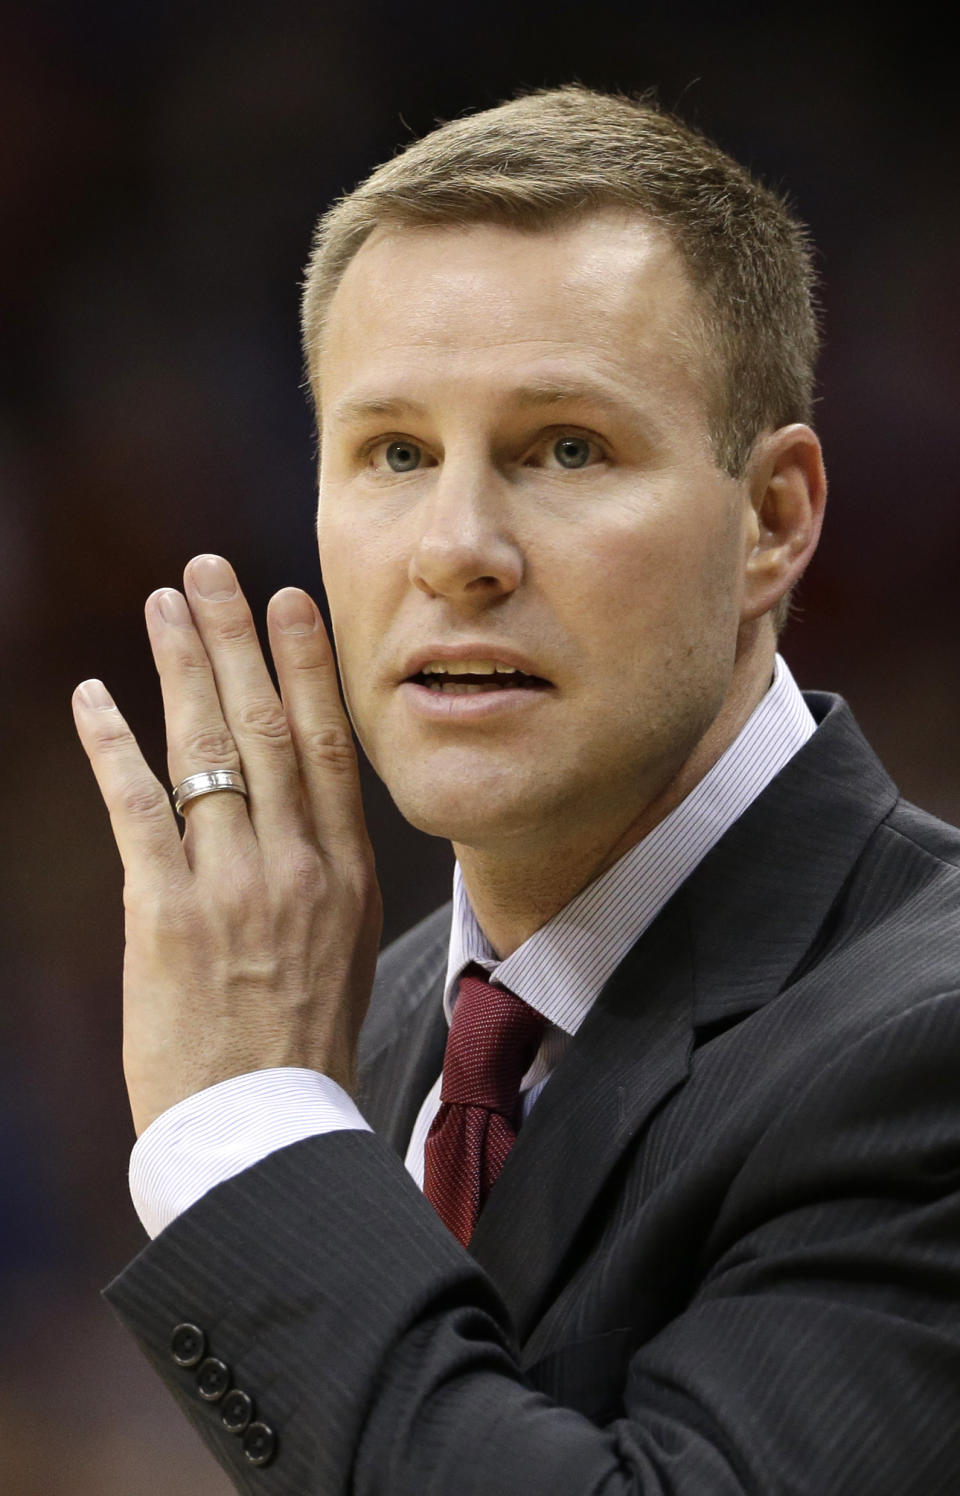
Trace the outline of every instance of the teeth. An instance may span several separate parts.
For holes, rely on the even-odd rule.
[[[462,675],[518,674],[516,668],[494,660],[458,660],[456,661],[436,661],[425,664],[420,672],[425,675],[441,675],[445,674]]]

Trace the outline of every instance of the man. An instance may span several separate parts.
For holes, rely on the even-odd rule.
[[[787,597],[817,545],[826,489],[819,447],[808,422],[815,334],[806,236],[781,203],[708,142],[646,105],[568,87],[444,126],[377,172],[322,220],[305,290],[305,338],[321,433],[319,543],[346,703],[360,742],[409,821],[455,845],[455,900],[384,954],[357,1054],[374,968],[380,909],[333,659],[310,598],[285,588],[267,613],[282,708],[230,566],[203,556],[146,607],[167,717],[170,775],[186,834],[100,683],[79,690],[76,715],[126,863],[125,1069],[137,1132],[132,1189],[152,1242],[108,1294],[241,1491],[512,1496],[534,1494],[937,1496],[960,1483],[960,1162],[958,834],[903,804],[839,699],[799,693],[775,647]]]

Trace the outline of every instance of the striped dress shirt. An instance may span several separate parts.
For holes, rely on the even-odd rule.
[[[785,662],[778,654],[771,687],[730,746],[682,802],[646,836],[504,960],[498,960],[475,919],[457,864],[454,874],[452,927],[443,1002],[449,1023],[459,977],[469,963],[481,965],[491,981],[507,987],[549,1020],[541,1046],[521,1085],[525,1118],[611,973],[696,866],[814,732],[816,724]],[[181,1101],[157,1118],[137,1140],[130,1161],[130,1187],[135,1207],[148,1234],[153,1236],[214,1186],[246,1169],[277,1149],[309,1136],[342,1129],[370,1129],[352,1099],[330,1078],[310,1070],[284,1066],[233,1077]],[[408,1149],[406,1165],[422,1188],[424,1142],[439,1105],[441,1080],[439,1076],[420,1108]]]

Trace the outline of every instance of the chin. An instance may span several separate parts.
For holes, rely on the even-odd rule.
[[[517,835],[528,821],[542,822],[544,808],[539,797],[535,805],[518,793],[515,785],[509,799],[488,786],[475,781],[467,790],[463,779],[452,785],[435,779],[431,785],[387,782],[387,788],[404,819],[418,830],[460,845],[482,847]]]
[[[421,832],[462,845],[483,845],[493,840],[500,840],[506,818],[501,815],[491,815],[489,811],[476,807],[465,806],[463,802],[446,804],[434,796],[428,804],[418,799],[412,802],[404,798],[394,796],[395,803],[406,821]]]

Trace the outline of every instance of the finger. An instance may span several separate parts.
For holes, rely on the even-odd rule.
[[[331,848],[367,846],[367,835],[362,806],[358,766],[351,730],[340,696],[335,659],[317,607],[305,592],[291,586],[274,595],[268,606],[267,617],[270,642],[282,696],[297,753],[301,776],[320,846]]]
[[[194,558],[185,569],[185,583],[190,609],[211,666],[225,721],[239,754],[250,793],[250,816],[259,839],[288,842],[290,836],[303,833],[305,825],[298,767],[286,714],[270,676],[249,608],[232,569],[222,557],[207,555]]]
[[[176,876],[185,876],[188,870],[169,795],[150,770],[133,735],[101,681],[93,679],[85,682],[74,692],[72,704],[78,734],[89,759],[109,815],[116,843],[128,878],[142,882],[155,875],[158,867]]]
[[[226,769],[242,770],[239,752],[223,716],[212,667],[183,596],[173,589],[162,589],[148,597],[145,614],[150,642],[160,681],[166,725],[168,770],[172,786],[198,771]],[[183,843],[192,866],[204,845],[217,860],[254,841],[244,797],[234,792],[214,792],[188,802],[183,808],[186,830]]]

